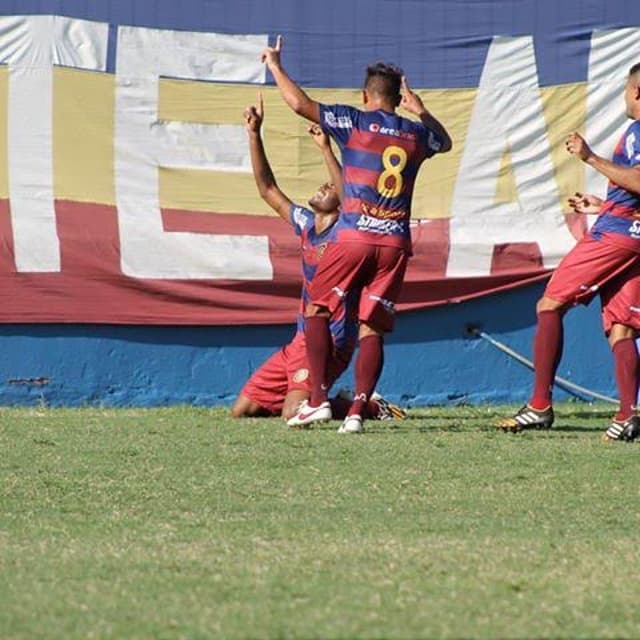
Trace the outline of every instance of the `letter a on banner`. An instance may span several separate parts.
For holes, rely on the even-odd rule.
[[[532,37],[495,37],[490,45],[480,81],[453,196],[451,230],[451,247],[447,271],[449,277],[485,276],[490,274],[494,247],[499,244],[537,242],[545,268],[554,267],[575,242],[565,222],[554,172],[541,101]],[[496,203],[496,192],[502,159],[507,149],[510,153],[517,198],[514,202]]]
[[[260,53],[267,44],[267,35],[242,36],[126,27],[119,27],[118,34],[115,128],[115,179],[121,253],[121,268],[126,275],[143,278],[271,280],[273,271],[269,256],[269,243],[267,236],[164,232],[159,200],[158,171],[159,166],[174,166],[222,171],[251,171],[246,134],[241,125],[208,125],[203,123],[163,122],[158,121],[158,89],[160,76],[197,80],[264,83],[265,71],[260,61]]]

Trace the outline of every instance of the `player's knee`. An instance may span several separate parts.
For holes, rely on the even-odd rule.
[[[538,314],[545,311],[563,311],[566,305],[565,304],[553,299],[546,296],[542,296],[538,301],[536,307],[536,311]]]
[[[254,403],[248,398],[246,396],[240,395],[236,400],[231,410],[231,417],[236,418],[251,417],[253,414],[252,409]]]
[[[330,312],[328,308],[323,306],[317,305],[313,303],[308,303],[305,309],[305,317],[330,317]]]
[[[246,414],[244,408],[234,405],[231,410],[231,414],[232,418],[241,418],[246,416]]]
[[[363,322],[360,322],[359,329],[359,339],[361,340],[366,337],[373,335],[382,336],[384,335],[384,331],[371,324]]]
[[[630,339],[635,339],[637,336],[637,331],[633,328],[629,326],[617,323],[614,323],[611,327],[608,337],[608,341],[611,348],[613,349],[616,343],[621,340]]]

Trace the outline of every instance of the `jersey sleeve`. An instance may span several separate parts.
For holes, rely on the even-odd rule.
[[[341,149],[345,146],[349,139],[359,115],[359,110],[347,105],[325,105],[320,103],[320,124],[324,132],[333,137]]]
[[[635,121],[628,129],[625,136],[624,145],[624,150],[629,162],[629,166],[640,166],[640,121]]]
[[[309,230],[314,224],[314,214],[309,210],[296,204],[292,203],[290,207],[290,220],[297,236],[301,236],[304,230]]]
[[[428,158],[440,152],[445,143],[442,136],[435,131],[428,127],[421,125],[422,133],[422,139],[425,149],[425,156]]]

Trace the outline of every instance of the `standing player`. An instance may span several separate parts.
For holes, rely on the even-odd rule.
[[[301,236],[304,283],[297,331],[293,340],[267,360],[251,377],[245,385],[232,408],[232,415],[236,417],[280,414],[287,419],[295,415],[300,403],[309,397],[309,371],[306,356],[302,311],[308,300],[307,289],[315,271],[318,260],[333,237],[333,227],[338,215],[339,196],[335,184],[341,184],[341,168],[331,149],[328,137],[316,126],[309,129],[313,139],[321,150],[334,184],[323,184],[309,202],[311,210],[295,204],[279,189],[266,156],[260,130],[263,120],[263,105],[261,97],[258,104],[245,110],[245,122],[249,137],[253,172],[261,196],[287,223],[292,224],[297,235]],[[357,332],[354,303],[349,303],[343,308],[344,313],[335,317],[331,325],[333,347],[329,367],[329,378],[332,383],[347,367],[354,349]],[[376,394],[367,409],[372,417],[385,419],[406,417],[404,411]],[[340,395],[331,402],[337,413],[345,414],[350,402]],[[357,292],[353,297],[357,303]]]
[[[411,247],[409,223],[413,187],[421,162],[437,153],[451,149],[451,140],[445,129],[409,88],[399,68],[379,63],[368,68],[363,92],[364,111],[345,105],[326,106],[311,99],[284,71],[280,58],[282,39],[279,35],[275,47],[267,47],[262,55],[286,103],[298,114],[318,124],[337,141],[342,153],[344,194],[340,217],[336,225],[336,242],[329,247],[321,259],[310,292],[311,300],[305,311],[305,328],[312,387],[310,399],[287,424],[293,426],[331,419],[332,411],[327,396],[329,385],[328,365],[331,351],[330,319],[343,312],[344,301],[351,291],[362,289],[359,307],[359,350],[355,368],[355,398],[339,431],[343,433],[357,433],[363,430],[364,410],[379,378],[383,364],[383,333],[393,329],[395,303],[399,295]],[[398,105],[420,118],[418,122],[396,115]]]
[[[589,302],[597,292],[601,297],[603,326],[614,356],[616,382],[619,390],[620,406],[604,436],[605,440],[633,440],[640,435],[640,419],[635,412],[638,390],[638,355],[635,338],[640,327],[640,63],[629,70],[624,95],[627,117],[633,120],[617,144],[611,161],[596,155],[580,134],[572,133],[566,141],[567,151],[598,171],[609,179],[606,200],[600,204],[598,219],[589,232],[563,259],[553,275],[537,305],[538,323],[533,345],[535,372],[534,390],[529,402],[512,417],[501,421],[497,427],[510,431],[534,428],[550,428],[554,419],[552,404],[552,385],[563,348],[563,315],[572,305]],[[575,212],[590,213],[599,201],[596,197],[577,194],[569,202]]]

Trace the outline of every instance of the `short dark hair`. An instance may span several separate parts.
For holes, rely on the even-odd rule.
[[[639,63],[635,63],[630,69],[629,72],[629,76],[633,76],[634,75],[640,71],[640,62],[637,62]]]
[[[380,62],[367,66],[364,87],[369,91],[377,93],[394,101],[398,105],[400,101],[400,95],[401,81],[404,74],[402,69],[396,65]]]

